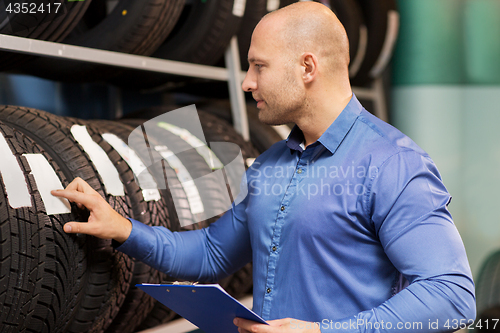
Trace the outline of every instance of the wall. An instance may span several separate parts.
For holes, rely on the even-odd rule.
[[[496,208],[500,205],[500,133],[498,129],[500,125],[500,0],[398,0],[401,17],[401,31],[393,60],[392,123],[409,136],[428,152],[437,164],[446,185],[453,197],[450,210],[464,241],[475,279],[483,262],[491,252],[500,248],[500,218]]]

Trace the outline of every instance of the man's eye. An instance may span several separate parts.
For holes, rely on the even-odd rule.
[[[259,71],[262,67],[262,65],[260,64],[255,64],[255,66]]]

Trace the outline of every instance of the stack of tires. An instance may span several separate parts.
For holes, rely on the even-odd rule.
[[[149,225],[166,227],[175,232],[205,227],[216,218],[195,223],[183,223],[182,219],[193,219],[188,196],[174,167],[167,160],[154,164],[148,163],[148,152],[130,150],[126,143],[135,134],[134,130],[143,120],[115,121],[89,121],[60,117],[38,110],[19,107],[5,106],[0,109],[0,219],[0,332],[132,332],[167,321],[176,316],[134,286],[138,283],[158,283],[171,278],[115,250],[111,241],[83,235],[63,233],[63,225],[69,221],[88,221],[88,211],[50,195],[50,190],[67,186],[76,176],[84,179],[121,214]],[[212,115],[200,112],[200,118],[207,141],[228,141],[238,144],[245,159],[250,160],[259,154],[237,134],[230,125]],[[194,178],[203,176],[203,172],[212,172],[210,167],[195,148],[177,156]],[[251,291],[251,268],[247,267],[220,282],[226,289],[234,294]],[[191,141],[172,132],[167,146],[186,145]],[[146,139],[150,146],[163,145],[153,133],[148,132]],[[213,193],[204,204],[216,204],[220,190]],[[170,186],[159,186],[166,175]],[[143,170],[139,174],[137,161],[141,161]]]
[[[0,14],[0,33],[51,41],[106,50],[207,65],[223,65],[223,55],[233,35],[238,37],[242,69],[248,68],[246,58],[253,29],[260,19],[269,12],[292,3],[297,0],[197,0],[185,2],[181,0],[121,0],[117,1],[87,0],[76,2],[68,2],[56,16],[44,15],[35,9],[35,19],[19,9]],[[325,4],[335,12],[345,27],[350,40],[350,76],[354,85],[361,86],[368,84],[382,73],[390,59],[397,36],[399,21],[395,0],[316,0]],[[65,61],[54,59],[14,55],[7,52],[0,52],[0,70],[11,70],[54,80],[71,82],[94,81],[106,81],[122,87],[149,88],[161,86],[170,81],[178,82],[187,80],[171,75],[119,69],[96,64]]]

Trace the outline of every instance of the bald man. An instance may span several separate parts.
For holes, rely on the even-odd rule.
[[[405,135],[365,111],[351,91],[348,76],[348,40],[342,25],[329,9],[318,3],[300,2],[266,15],[255,29],[248,56],[250,66],[242,88],[252,93],[258,104],[260,121],[269,124],[296,123],[287,141],[277,143],[259,157],[246,173],[248,195],[215,223],[203,230],[175,233],[160,227],[149,227],[120,216],[94,191],[78,178],[65,189],[53,193],[85,206],[91,211],[88,223],[66,223],[65,232],[82,232],[122,242],[118,249],[171,275],[188,280],[215,281],[235,271],[249,262],[253,262],[253,310],[271,324],[265,325],[238,318],[234,320],[240,332],[429,332],[452,331],[471,323],[475,316],[474,285],[463,245],[447,208],[451,199],[431,158]]]

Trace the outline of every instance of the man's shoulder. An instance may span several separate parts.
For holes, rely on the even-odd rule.
[[[393,126],[382,120],[365,110],[363,110],[357,120],[356,128],[354,128],[354,135],[364,138],[364,142],[368,142],[367,150],[372,151],[374,149],[387,157],[403,152],[411,152],[422,156],[429,157],[427,153],[409,137]]]

